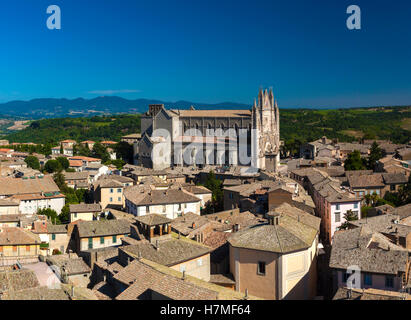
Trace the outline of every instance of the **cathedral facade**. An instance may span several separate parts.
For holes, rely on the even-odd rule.
[[[252,166],[264,170],[276,172],[279,162],[280,133],[279,110],[273,94],[272,90],[261,90],[251,110],[195,110],[194,106],[188,110],[172,109],[168,110],[162,105],[150,105],[148,111],[142,115],[141,122],[142,137],[135,150],[135,157],[137,164],[156,169],[162,169],[178,165],[200,166],[205,165],[230,166]],[[248,164],[244,163],[244,159],[250,159]],[[214,137],[211,133],[217,133]]]

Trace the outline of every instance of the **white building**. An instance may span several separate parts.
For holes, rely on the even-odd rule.
[[[127,212],[136,216],[142,216],[154,213],[164,215],[170,219],[174,219],[185,213],[191,212],[200,215],[201,200],[197,197],[181,189],[155,190],[144,190],[140,188],[129,188],[124,192],[125,200],[125,206]]]
[[[51,176],[49,175],[46,176],[16,178],[9,178],[11,177],[0,178],[0,199],[4,199],[6,198],[19,203],[19,211],[23,214],[33,214],[38,211],[36,210],[48,208],[55,210],[59,215],[65,203],[65,197],[61,192]]]

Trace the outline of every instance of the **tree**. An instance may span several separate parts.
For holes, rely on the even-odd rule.
[[[118,143],[113,148],[116,153],[118,159],[121,159],[128,163],[133,163],[133,146],[126,142],[122,141]]]
[[[61,224],[61,222],[57,213],[55,210],[48,208],[43,208],[45,209],[40,209],[37,211],[37,215],[43,215],[47,216],[50,221],[55,224]]]
[[[362,170],[366,169],[365,162],[365,160],[361,158],[361,155],[359,151],[357,150],[355,150],[355,151],[349,154],[344,164],[345,171],[346,170]]]
[[[69,162],[67,158],[65,157],[57,157],[56,159],[60,164],[62,168],[63,170],[64,168],[64,170],[69,168]]]
[[[63,223],[68,223],[70,220],[70,215],[69,204],[64,204],[66,205],[62,208],[60,216],[59,215],[59,220]]]
[[[353,213],[353,211],[352,210],[348,210],[344,215],[345,222],[340,226],[340,230],[343,230],[348,228],[348,223],[349,221],[353,221],[358,220],[358,218],[357,214]]]
[[[215,177],[215,173],[211,170],[208,175],[205,183],[204,186],[211,191],[212,191],[212,208],[214,212],[219,211],[223,209],[223,196],[222,185],[222,181],[218,179]]]
[[[58,172],[54,174],[53,177],[54,182],[56,183],[60,190],[61,191],[64,193],[68,188],[68,187],[65,181],[65,177],[63,173],[59,172]]]
[[[56,160],[48,160],[45,165],[44,168],[48,173],[51,173],[60,172],[62,169],[60,162]]]
[[[101,159],[104,164],[110,160],[110,156],[108,152],[107,153],[107,148],[100,143],[95,143],[93,147],[92,154],[92,156],[97,158]]]
[[[27,166],[33,169],[38,170],[40,169],[40,163],[37,157],[33,156],[27,156],[24,161],[26,162]]]
[[[371,147],[370,152],[367,163],[367,168],[371,170],[376,171],[377,163],[377,161],[381,159],[382,157],[382,151],[379,147],[377,143],[377,142],[374,141]]]

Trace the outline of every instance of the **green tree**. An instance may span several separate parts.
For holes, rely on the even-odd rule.
[[[56,183],[60,190],[61,191],[64,193],[68,190],[68,187],[65,181],[65,177],[63,173],[62,172],[58,172],[54,174],[53,177],[54,182]]]
[[[215,173],[211,170],[208,175],[205,183],[204,186],[211,191],[212,191],[212,207],[211,209],[215,212],[221,211],[223,208],[223,196],[222,185],[222,181],[218,179],[215,177]]]
[[[345,222],[341,225],[339,229],[342,230],[348,229],[349,221],[353,221],[358,220],[358,218],[357,214],[353,213],[353,211],[352,210],[348,210],[344,215]]]
[[[37,157],[33,156],[27,156],[24,161],[26,162],[27,166],[33,169],[38,170],[40,169],[40,163]]]
[[[59,216],[55,210],[48,208],[43,208],[45,209],[40,209],[37,211],[37,215],[43,215],[47,216],[50,221],[54,224],[61,224],[61,222]]]
[[[377,161],[379,161],[382,157],[382,151],[380,147],[378,146],[377,142],[374,141],[371,147],[370,152],[367,163],[367,168],[371,170],[376,171]]]
[[[65,204],[65,205],[62,209],[60,214],[59,219],[62,223],[69,223],[70,221],[70,213],[69,204]]]
[[[118,143],[113,148],[116,153],[117,158],[122,160],[128,163],[133,163],[133,146],[126,142],[122,141]]]
[[[108,152],[107,153],[107,148],[100,143],[95,143],[93,147],[92,154],[92,156],[97,158],[101,159],[104,164],[110,160],[110,156]]]
[[[56,159],[60,164],[62,168],[63,169],[65,170],[69,168],[69,160],[65,157],[57,157]]]
[[[362,170],[366,169],[366,167],[364,163],[365,161],[361,157],[360,151],[356,150],[355,151],[349,154],[344,164],[345,171],[346,170]]]
[[[60,162],[56,160],[48,160],[45,165],[44,168],[48,173],[51,173],[60,172],[62,169]]]

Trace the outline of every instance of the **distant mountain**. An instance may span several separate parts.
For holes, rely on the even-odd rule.
[[[168,108],[174,108],[187,109],[192,105],[197,109],[219,109],[223,108],[232,109],[249,109],[251,106],[245,104],[229,102],[213,104],[200,103],[185,101],[167,102],[151,99],[142,99],[130,100],[115,96],[102,96],[91,99],[78,98],[76,99],[59,99],[51,98],[35,99],[28,101],[11,101],[6,103],[0,104],[0,113],[9,116],[22,116],[32,118],[49,118],[69,116],[83,116],[105,114],[128,113],[142,113],[148,110],[148,104],[163,104]]]

